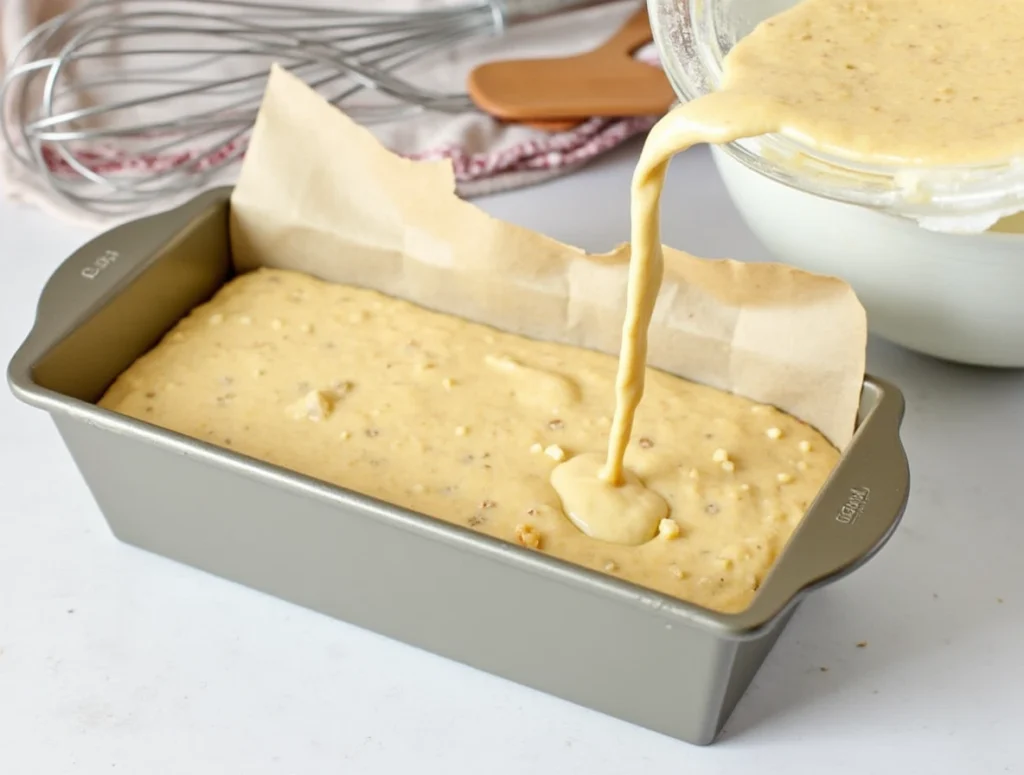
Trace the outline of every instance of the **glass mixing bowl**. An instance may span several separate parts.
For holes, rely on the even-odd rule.
[[[1024,367],[1024,216],[1011,217],[1024,207],[1024,160],[1018,159],[995,165],[930,168],[858,163],[827,154],[782,135],[768,135],[713,147],[714,160],[743,219],[779,260],[813,271],[845,278],[854,288],[868,312],[872,331],[911,349],[950,360],[988,366]],[[795,0],[648,0],[654,37],[665,72],[681,100],[689,101],[720,87],[723,58],[734,44],[763,20],[795,4]]]

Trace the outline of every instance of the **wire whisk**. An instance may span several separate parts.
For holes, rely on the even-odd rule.
[[[424,110],[457,113],[474,109],[464,92],[442,93],[419,86],[398,72],[425,56],[473,37],[499,35],[507,24],[595,2],[591,0],[476,0],[459,6],[402,12],[347,9],[255,0],[91,0],[35,29],[15,52],[0,90],[0,103],[4,108],[0,131],[15,160],[42,177],[57,195],[83,209],[106,215],[128,214],[153,202],[196,190],[244,155],[272,61],[280,64],[363,125],[406,119]]]

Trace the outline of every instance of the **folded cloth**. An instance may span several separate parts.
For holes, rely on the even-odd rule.
[[[649,128],[656,117],[617,119],[592,118],[566,132],[550,133],[519,125],[503,123],[477,111],[456,114],[425,112],[406,119],[368,126],[384,145],[399,154],[416,159],[449,159],[453,163],[459,195],[472,197],[530,185],[570,172]],[[610,36],[638,7],[636,0],[604,3],[510,26],[498,37],[474,37],[414,62],[415,84],[447,94],[461,90],[472,67],[493,60],[570,55],[593,49]],[[107,227],[127,216],[98,214],[78,208],[52,191],[41,171],[18,163],[5,143],[0,143],[0,169],[7,197],[38,206],[68,220],[96,228]],[[9,62],[24,36],[40,24],[89,0],[3,0],[0,6],[0,62]],[[113,143],[75,151],[87,166],[100,165],[105,172],[172,168],[188,155],[176,149],[173,154],[139,157]],[[304,0],[304,5],[349,6],[391,11],[456,5],[467,0]],[[234,163],[195,183],[196,188],[147,204],[130,217],[166,208],[204,188],[233,182],[239,165]],[[56,154],[44,154],[50,171],[58,176],[74,173]],[[103,97],[108,101],[125,96],[108,85]],[[107,66],[116,85],[117,60]],[[656,64],[648,47],[640,57]],[[9,119],[14,114],[10,98],[4,108]]]

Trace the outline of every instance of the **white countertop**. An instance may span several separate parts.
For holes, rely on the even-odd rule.
[[[47,416],[0,394],[0,772],[21,775],[75,773],[301,775],[324,773],[542,773],[602,775],[645,773],[857,773],[1024,773],[1024,513],[1019,485],[1024,476],[1024,373],[971,370],[934,361],[872,341],[868,370],[901,386],[909,404],[903,432],[912,467],[913,489],[905,520],[887,547],[860,571],[806,601],[780,640],[714,747],[693,747],[478,672],[120,544],[111,535]],[[490,212],[590,249],[605,250],[628,235],[627,190],[636,143],[584,171],[546,185],[481,201]],[[87,236],[35,212],[0,202],[0,359],[5,364],[29,327],[38,293],[53,268]],[[698,148],[674,162],[664,212],[665,242],[705,256],[766,257],[730,205],[705,152]]]

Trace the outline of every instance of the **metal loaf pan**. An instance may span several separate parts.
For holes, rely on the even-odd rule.
[[[176,210],[116,227],[77,251],[55,272],[42,293],[34,329],[9,365],[9,382],[18,398],[49,411],[115,536],[134,545],[526,685],[692,743],[712,743],[804,594],[852,571],[883,545],[901,518],[908,492],[910,471],[898,433],[905,405],[899,391],[880,380],[865,378],[858,433],[748,609],[735,615],[713,612],[565,562],[409,511],[94,406],[110,383],[196,305],[207,300],[233,273],[228,231],[229,188],[209,191]],[[535,659],[536,643],[544,643],[544,660]]]

